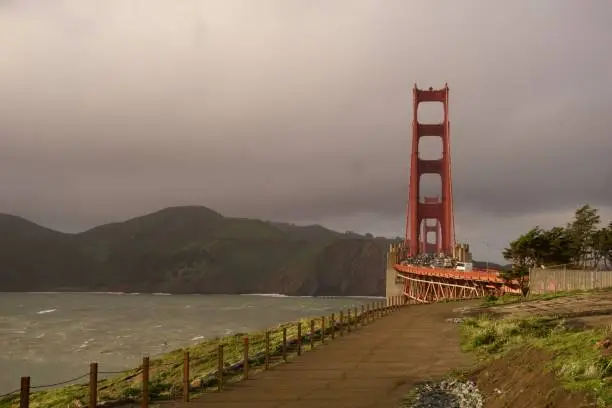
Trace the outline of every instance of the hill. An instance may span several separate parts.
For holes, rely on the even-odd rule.
[[[251,219],[229,218],[205,207],[186,206],[168,208],[126,221],[102,225],[78,234],[68,234],[48,229],[16,216],[0,215],[0,291],[49,291],[70,290],[189,293],[282,293],[294,295],[384,295],[384,263],[386,247],[392,240],[336,232],[319,226],[302,226]]]

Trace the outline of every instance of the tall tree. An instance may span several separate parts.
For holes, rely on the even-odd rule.
[[[510,243],[508,247],[504,249],[503,253],[504,259],[511,261],[515,267],[527,268],[531,268],[538,264],[539,262],[538,250],[540,238],[544,231],[538,226],[537,226]]]
[[[503,255],[506,260],[512,261],[512,268],[501,272],[500,276],[504,279],[509,280],[517,280],[524,294],[527,294],[527,278],[529,274],[529,269],[540,263],[539,248],[542,242],[541,237],[544,232],[538,225],[529,231],[510,243],[508,247],[503,250]]]
[[[597,265],[603,263],[606,268],[612,267],[612,221],[610,221],[608,225],[602,228],[596,232],[594,239],[594,258],[596,259]]]
[[[597,209],[593,208],[587,204],[577,209],[573,221],[567,225],[567,230],[572,242],[572,260],[575,266],[584,268],[594,266],[593,251],[597,237],[597,228],[600,222],[600,217]]]
[[[598,267],[603,264],[607,267],[612,265],[612,221],[606,227],[598,228],[600,221],[598,210],[588,205],[584,205],[576,210],[573,220],[564,227],[554,227],[548,230],[543,229],[537,226],[510,243],[503,253],[504,258],[512,261],[514,277],[526,274],[530,267],[552,267],[564,265],[581,269]]]

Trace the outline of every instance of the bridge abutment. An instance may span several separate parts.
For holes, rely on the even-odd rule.
[[[387,299],[403,295],[404,291],[404,280],[398,278],[398,274],[394,267],[397,262],[400,249],[400,244],[390,244],[387,250],[386,259],[386,273],[385,277],[386,283],[386,289],[385,296]]]

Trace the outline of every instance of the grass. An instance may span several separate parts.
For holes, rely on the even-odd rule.
[[[566,327],[563,320],[554,317],[542,318],[516,318],[496,319],[488,315],[482,315],[478,317],[466,319],[462,324],[462,342],[465,350],[474,352],[483,360],[499,358],[505,355],[508,351],[521,347],[536,347],[548,352],[553,356],[550,367],[559,378],[566,390],[582,392],[595,396],[600,406],[609,406],[612,402],[612,358],[603,354],[600,349],[594,347],[597,342],[612,336],[610,329],[594,329],[580,330]]]
[[[223,344],[224,376],[224,384],[242,380],[245,333],[208,340],[188,348],[178,349],[150,360],[149,392],[151,400],[168,400],[182,395],[183,385],[183,369],[184,351],[190,351],[190,387],[192,395],[204,392],[208,389],[217,387],[218,345]],[[140,398],[142,386],[141,366],[98,382],[98,398],[100,403],[108,401],[118,401],[133,402]],[[74,407],[87,405],[88,397],[88,378],[86,374],[79,384],[30,393],[30,408],[62,407]],[[287,329],[287,358],[292,358],[297,352],[298,323],[301,323],[301,339],[304,351],[310,350],[310,319],[303,319],[299,321],[280,325],[270,331],[270,351],[272,365],[282,362],[283,348],[283,329]],[[249,341],[249,365],[251,373],[262,370],[265,364],[265,331],[248,333]],[[0,408],[10,408],[19,406],[19,393],[5,398],[0,398]],[[320,342],[321,330],[320,318],[315,320],[315,343]],[[332,330],[326,321],[325,335],[329,336]],[[336,321],[336,331],[340,327]]]

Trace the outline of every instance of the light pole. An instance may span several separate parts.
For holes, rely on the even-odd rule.
[[[487,253],[490,249],[490,247],[488,242],[484,241],[478,241],[481,243],[485,245],[487,249]],[[485,263],[486,263],[486,269],[488,273],[489,266],[488,255],[487,255]]]

